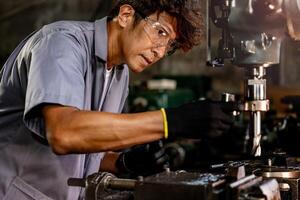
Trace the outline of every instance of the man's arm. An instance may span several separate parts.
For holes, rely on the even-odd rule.
[[[75,108],[57,105],[48,105],[43,107],[42,112],[45,120],[47,139],[54,152],[58,154],[81,153],[95,152],[115,150],[124,148],[161,139],[164,135],[163,124],[163,118],[160,111],[155,111],[132,114],[118,114],[93,111],[81,111]]]

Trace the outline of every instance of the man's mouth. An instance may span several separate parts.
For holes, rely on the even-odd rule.
[[[152,64],[154,62],[152,60],[143,55],[141,55],[144,60],[145,60],[148,65]]]

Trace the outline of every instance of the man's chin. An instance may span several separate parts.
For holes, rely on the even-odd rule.
[[[135,73],[140,73],[146,69],[148,66],[149,68],[149,65],[147,66],[131,65],[128,65],[130,70]]]
[[[132,72],[136,73],[140,73],[145,70],[144,69],[144,68],[135,68],[131,69]]]

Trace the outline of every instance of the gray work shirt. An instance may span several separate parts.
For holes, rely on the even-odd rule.
[[[124,65],[115,67],[107,92],[102,92],[107,55],[107,17],[93,23],[87,22],[61,21],[47,25],[21,42],[5,63],[0,75],[0,189],[0,199],[14,200],[25,199],[51,199],[70,200],[79,199],[83,194],[83,188],[67,186],[67,178],[72,177],[85,177],[89,174],[98,171],[102,153],[86,154],[74,154],[61,156],[54,154],[47,143],[44,123],[40,110],[42,104],[57,104],[75,107],[81,110],[97,110],[116,113],[121,112],[128,93],[128,67]]]

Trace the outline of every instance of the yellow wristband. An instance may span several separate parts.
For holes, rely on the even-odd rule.
[[[163,108],[161,108],[161,110],[163,117],[164,132],[164,138],[167,139],[168,137],[168,125],[165,109]]]

